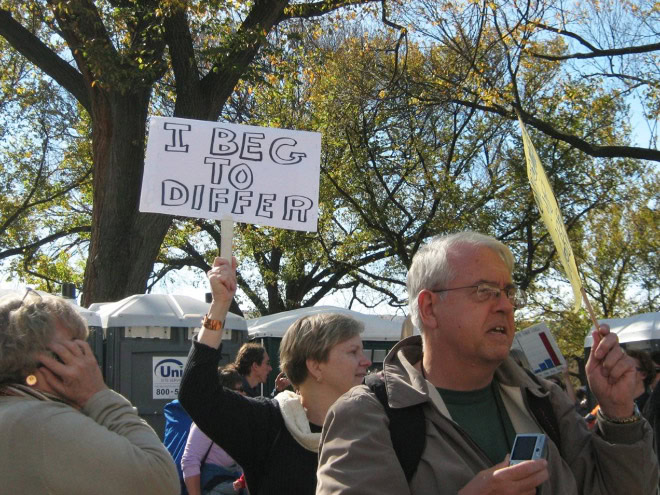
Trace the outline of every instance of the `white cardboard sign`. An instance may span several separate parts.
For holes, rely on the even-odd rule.
[[[167,117],[151,117],[141,194],[140,211],[219,220],[230,217],[235,221],[296,230],[317,231],[321,138],[320,133]]]
[[[558,347],[558,346],[546,323],[542,322],[516,333],[514,338],[513,347],[522,350],[528,362],[528,368],[540,377],[546,377],[558,374],[564,371],[567,368],[565,359]]]
[[[188,357],[156,356],[152,356],[152,399],[173,400],[177,398],[183,371],[187,362]]]

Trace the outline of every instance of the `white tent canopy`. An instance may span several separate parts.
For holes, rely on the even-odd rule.
[[[369,315],[343,308],[331,306],[318,306],[287,311],[254,319],[247,321],[250,339],[266,337],[282,337],[291,324],[301,317],[313,314],[328,312],[346,314],[364,323],[365,329],[361,336],[364,341],[399,341],[401,333],[401,322],[387,319],[374,315]]]
[[[657,312],[639,314],[625,318],[599,320],[599,323],[605,323],[609,325],[612,332],[617,333],[620,343],[626,343],[655,340],[660,340],[660,313]],[[593,339],[590,332],[585,339],[584,348],[590,348],[593,344]]]
[[[80,306],[72,299],[63,298],[68,302],[76,309],[87,323],[88,327],[102,327],[100,316],[96,312]],[[1,298],[7,295],[13,295],[22,298],[25,294],[26,289],[0,289],[0,298]],[[37,290],[36,292],[42,295],[52,295],[46,292]]]
[[[102,324],[101,319],[99,314],[86,308],[82,307],[72,302],[71,303],[74,307],[87,322],[88,326],[92,328],[92,326],[101,328]]]
[[[157,294],[137,294],[113,303],[98,303],[91,305],[90,309],[95,310],[100,316],[103,328],[118,327],[137,327],[141,326],[178,327],[196,328],[201,327],[201,320],[208,311],[210,304],[192,297],[183,295]],[[246,320],[240,316],[229,312],[224,327],[226,329],[247,331]]]

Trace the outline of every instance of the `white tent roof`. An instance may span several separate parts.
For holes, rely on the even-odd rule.
[[[89,327],[102,327],[102,323],[100,315],[96,312],[80,306],[74,303],[71,303],[74,307],[87,322]]]
[[[660,339],[660,312],[652,312],[640,314],[625,318],[597,320],[601,323],[605,323],[609,325],[612,332],[617,334],[621,343],[627,343]],[[593,344],[593,339],[590,331],[585,339],[584,348],[590,348]]]
[[[76,302],[74,299],[63,298],[74,307],[87,322],[88,327],[101,327],[101,319],[97,312],[80,306]],[[0,289],[0,298],[7,295],[14,295],[22,298],[25,294],[25,289]],[[53,295],[43,291],[37,290],[36,292],[43,295]]]
[[[0,298],[1,298],[8,295],[18,295],[19,291],[18,290],[10,289],[0,289]]]
[[[287,311],[254,319],[247,321],[250,339],[266,337],[282,337],[291,324],[301,317],[318,313],[329,312],[346,314],[360,321],[365,325],[365,329],[361,336],[363,340],[399,341],[401,333],[401,322],[387,319],[374,315],[369,315],[343,308],[331,306],[318,306]]]
[[[96,310],[99,314],[104,328],[119,327],[151,326],[200,328],[202,318],[208,311],[210,304],[192,297],[183,295],[157,294],[137,294],[113,303],[97,303],[90,306],[91,310]],[[246,320],[240,316],[229,312],[224,327],[235,330],[247,330]]]

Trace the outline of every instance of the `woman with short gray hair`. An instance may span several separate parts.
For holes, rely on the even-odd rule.
[[[232,265],[226,260],[217,257],[208,275],[213,295],[211,307],[191,351],[180,387],[179,400],[201,430],[224,449],[243,468],[250,495],[281,494],[311,495],[315,493],[320,434],[327,410],[341,395],[362,382],[371,363],[364,353],[360,335],[364,326],[354,319],[341,314],[324,313],[301,317],[287,329],[280,346],[281,367],[297,392],[282,391],[273,399],[245,397],[218,384],[214,371],[221,356],[222,325],[236,289],[235,258]]]
[[[327,362],[331,350],[338,344],[360,335],[364,328],[362,323],[349,316],[338,313],[321,313],[302,317],[292,324],[283,337],[280,346],[280,367],[297,390],[303,385],[310,373],[306,361],[311,360],[321,363]]]
[[[125,398],[107,388],[92,350],[85,340],[88,334],[86,323],[70,303],[59,297],[41,294],[29,289],[23,297],[8,296],[0,299],[0,431],[0,477],[3,493],[67,495],[78,494],[173,494],[179,491],[178,475],[170,456],[152,429],[138,416],[136,411]]]

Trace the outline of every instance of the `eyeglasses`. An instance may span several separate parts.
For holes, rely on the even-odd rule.
[[[452,288],[431,290],[431,292],[438,293],[462,289],[472,288],[476,288],[476,297],[478,302],[484,302],[499,298],[501,293],[504,293],[515,309],[519,309],[525,306],[527,301],[527,297],[525,291],[514,285],[510,285],[502,289],[493,285],[485,283],[482,284]]]
[[[29,287],[28,287],[21,301],[21,305],[22,305],[26,303],[26,299],[29,299],[34,298],[36,302],[42,302],[42,297],[40,293],[35,290]],[[31,301],[27,301],[28,304]]]
[[[32,311],[34,308],[31,306],[42,303],[43,299],[42,295],[37,291],[33,289],[28,287],[25,292],[21,300],[19,308],[24,307],[29,311]]]

